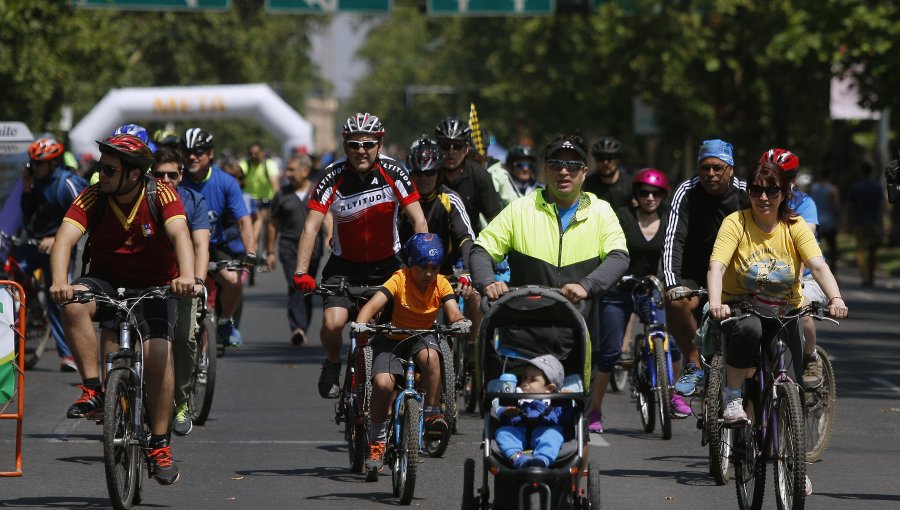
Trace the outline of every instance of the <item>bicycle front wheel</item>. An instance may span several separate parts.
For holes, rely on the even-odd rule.
[[[806,452],[804,444],[805,434],[803,423],[803,413],[800,398],[800,387],[795,384],[784,384],[777,387],[777,431],[776,460],[774,474],[778,510],[799,510],[805,507]]]
[[[217,368],[217,356],[215,351],[216,339],[216,330],[215,321],[208,316],[201,324],[197,336],[197,342],[189,396],[189,407],[193,423],[201,426],[205,424],[210,412],[214,394]]]
[[[392,475],[395,492],[399,497],[401,505],[410,505],[414,495],[419,452],[421,411],[419,402],[414,397],[407,397],[403,403],[402,415],[398,417],[401,423],[398,448],[393,460]]]
[[[671,439],[672,433],[672,410],[671,405],[672,387],[670,383],[669,372],[666,353],[662,339],[654,339],[653,355],[655,367],[657,388],[656,391],[657,407],[660,420],[660,427],[663,440]]]
[[[103,432],[104,462],[107,486],[112,506],[118,510],[127,509],[132,506],[138,486],[138,479],[141,474],[140,462],[141,458],[139,438],[135,428],[135,395],[136,391],[134,376],[129,370],[113,370],[109,375],[105,395]]]
[[[650,364],[656,362],[650,357],[650,353],[643,353],[644,346],[640,345],[636,350],[635,358],[635,362],[632,368],[634,371],[634,378],[636,389],[635,393],[637,409],[640,415],[644,432],[651,433],[655,430],[656,412],[656,396],[651,387]]]
[[[715,354],[712,359],[708,371],[707,383],[704,398],[704,423],[708,440],[708,454],[710,466],[710,473],[718,485],[727,484],[729,479],[729,458],[731,457],[734,434],[734,429],[725,428],[720,418],[721,410],[724,369],[723,354]]]
[[[823,380],[821,385],[817,388],[805,391],[807,415],[806,420],[806,461],[811,463],[820,460],[829,444],[834,425],[836,410],[836,383],[832,363],[827,353],[822,347],[817,345],[816,350],[823,369]]]
[[[741,510],[761,510],[765,489],[766,462],[763,456],[762,445],[757,428],[751,424],[739,429],[731,429],[737,439],[734,445],[734,459],[735,483],[738,505]]]
[[[449,344],[446,338],[441,338],[439,342],[440,346],[440,353],[442,365],[441,370],[441,402],[446,420],[451,434],[457,432],[458,415],[457,396],[457,383],[454,362],[454,353]],[[433,451],[432,455],[438,457],[442,456],[447,446],[446,442],[441,442],[442,446]],[[453,342],[458,343],[465,341],[462,338],[455,338]]]

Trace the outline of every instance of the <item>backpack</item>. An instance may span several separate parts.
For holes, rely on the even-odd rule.
[[[88,238],[85,245],[82,257],[82,263],[81,276],[87,275],[87,268],[90,262],[90,253],[91,233],[101,222],[108,206],[108,201],[102,197],[95,202],[93,214],[89,219],[87,228]],[[159,226],[163,225],[161,214],[159,209],[157,187],[158,186],[157,179],[145,174],[145,194],[148,207],[155,226],[158,232],[160,231]]]

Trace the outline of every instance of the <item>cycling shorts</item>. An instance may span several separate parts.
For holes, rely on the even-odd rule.
[[[373,350],[373,364],[372,373],[373,377],[378,374],[387,373],[400,376],[404,375],[404,369],[400,360],[408,355],[408,345],[400,345],[399,341],[389,339],[381,335],[376,335],[371,342]],[[415,357],[418,353],[425,349],[431,349],[440,352],[436,336],[432,334],[420,335],[414,342],[411,348],[411,357]],[[421,372],[428,369],[441,370],[440,364],[434,367],[420,367]]]
[[[145,340],[156,338],[161,338],[171,342],[174,337],[174,329],[178,314],[178,296],[170,295],[165,300],[157,299],[147,299],[143,301],[134,309],[135,317],[141,338]],[[107,303],[97,303],[97,309],[92,321],[100,323],[100,328],[116,331],[116,309]],[[73,280],[72,285],[83,285],[92,291],[99,291],[115,297],[117,287],[105,280],[89,276],[85,276]]]

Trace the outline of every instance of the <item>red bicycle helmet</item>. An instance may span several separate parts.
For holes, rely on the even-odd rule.
[[[126,134],[122,134],[112,136],[103,141],[97,141],[101,153],[118,157],[125,166],[136,167],[142,170],[146,170],[153,163],[153,155],[149,147],[134,135]]]
[[[635,174],[633,181],[633,189],[637,190],[639,186],[643,184],[653,186],[662,189],[668,193],[670,189],[669,179],[663,171],[653,168],[644,168]]]
[[[32,161],[51,161],[63,156],[64,152],[64,146],[57,140],[50,138],[40,138],[36,140],[29,146],[28,151],[29,156]]]
[[[797,156],[788,150],[780,148],[772,148],[761,155],[759,163],[762,163],[768,161],[777,164],[786,174],[789,180],[795,178],[798,172],[799,164],[799,160]]]

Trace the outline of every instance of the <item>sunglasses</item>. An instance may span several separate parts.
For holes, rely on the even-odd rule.
[[[153,176],[159,179],[163,179],[167,177],[169,180],[174,181],[179,179],[180,173],[176,171],[164,172],[154,171]]]
[[[460,151],[466,146],[466,142],[462,141],[450,142],[452,141],[442,141],[438,144],[442,151],[451,151],[449,150]]]
[[[655,198],[660,198],[664,196],[665,192],[661,190],[656,190],[638,189],[638,196],[641,198],[646,198],[652,196]]]
[[[427,178],[434,177],[438,175],[438,170],[430,170],[428,171],[424,171],[412,172],[411,175],[414,178]]]
[[[713,172],[717,174],[723,173],[727,167],[726,165],[718,164],[707,164],[699,166],[700,171],[705,172]]]
[[[781,188],[778,186],[771,186],[765,187],[758,185],[749,185],[747,189],[750,196],[756,198],[760,198],[764,192],[768,198],[773,198],[777,197],[781,195]]]
[[[546,161],[547,166],[554,172],[561,172],[565,167],[571,175],[577,173],[585,168],[585,163],[581,161],[568,161],[553,159],[551,159]]]
[[[345,142],[348,148],[352,150],[357,150],[361,148],[369,150],[377,146],[379,142],[374,140],[356,141],[350,140]]]
[[[613,161],[617,159],[615,156],[596,154],[596,153],[592,156],[598,161]]]
[[[182,151],[185,157],[194,156],[197,158],[204,156],[208,152],[204,149],[192,149],[182,148]]]
[[[105,164],[98,161],[92,165],[92,171],[102,173],[108,177],[112,177],[118,172],[122,170],[122,167],[118,167],[111,165]]]
[[[534,165],[532,162],[526,161],[519,161],[514,164],[515,169],[526,170],[532,170],[534,169]]]

